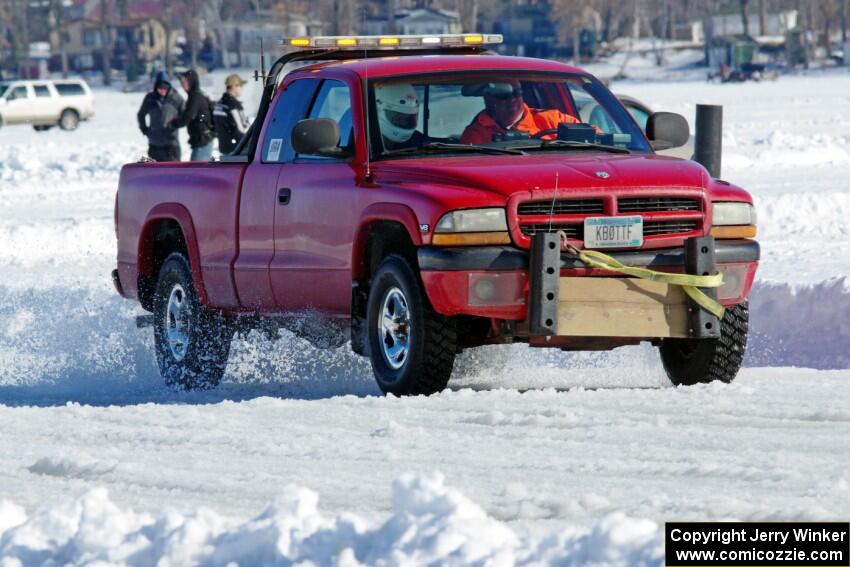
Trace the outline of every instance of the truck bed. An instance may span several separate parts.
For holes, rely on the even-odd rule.
[[[238,214],[241,182],[247,164],[198,162],[194,163],[142,163],[125,165],[122,170],[116,201],[116,223],[118,230],[118,269],[125,296],[138,298],[138,276],[151,276],[154,264],[141,249],[150,244],[157,218],[177,218],[189,243],[188,250],[193,270],[201,270],[199,281],[204,282],[204,290],[198,290],[203,299],[222,307],[237,307],[239,303],[232,274],[232,264],[238,252]]]

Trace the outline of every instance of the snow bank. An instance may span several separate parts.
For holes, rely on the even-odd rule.
[[[751,317],[751,334],[746,361],[749,366],[798,366],[822,369],[850,368],[850,278],[843,277],[809,285],[794,285],[778,282],[758,283],[750,297]]]
[[[54,507],[44,507],[29,515],[12,503],[0,501],[0,563],[4,566],[46,564],[79,565],[99,564],[144,565],[335,565],[342,566],[485,565],[632,566],[661,564],[663,557],[661,528],[652,521],[631,519],[620,513],[610,514],[588,529],[565,529],[541,536],[521,538],[505,524],[487,515],[482,509],[459,492],[445,486],[442,474],[404,475],[393,484],[392,514],[383,522],[370,522],[347,513],[329,517],[319,510],[317,493],[293,486],[284,487],[279,498],[253,519],[241,522],[204,509],[185,515],[171,511],[155,517],[120,508],[111,501],[105,489],[95,489],[80,498]]]
[[[850,162],[850,154],[847,150],[848,140],[847,136],[836,136],[825,134],[793,134],[783,130],[775,130],[763,135],[749,133],[749,137],[742,137],[733,130],[726,133],[723,139],[724,153],[723,160],[725,165],[734,169],[743,169],[751,167],[772,168],[796,168],[828,164],[840,164]]]

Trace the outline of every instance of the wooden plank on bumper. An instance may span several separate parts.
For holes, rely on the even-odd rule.
[[[558,310],[558,335],[567,336],[663,338],[685,338],[689,336],[688,321],[688,305],[687,297],[680,287],[660,282],[630,278],[586,277],[561,277],[560,282],[560,300]]]

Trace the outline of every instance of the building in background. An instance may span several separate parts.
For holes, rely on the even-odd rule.
[[[324,30],[324,23],[295,13],[279,17],[268,11],[262,10],[243,17],[236,21],[223,22],[221,26],[224,66],[256,67],[259,62],[261,43],[265,52],[273,57],[279,55],[281,48],[280,42],[282,38],[321,35]]]
[[[175,50],[177,41],[177,33],[168,33],[169,18],[176,18],[173,14],[167,13],[164,2],[144,0],[128,2],[126,16],[115,16],[111,21],[108,40],[113,47],[111,63],[112,69],[125,70],[134,65],[146,70],[156,61],[164,59],[167,49]],[[103,44],[100,0],[76,0],[65,11],[64,40],[70,70],[78,72],[101,70]],[[54,70],[59,68],[58,56],[60,51],[58,33],[51,35],[51,49],[53,56],[51,66]]]
[[[463,33],[459,12],[450,10],[423,8],[397,11],[393,22],[386,16],[370,17],[366,19],[364,34],[369,35],[383,35],[395,33],[406,35],[443,34]]]

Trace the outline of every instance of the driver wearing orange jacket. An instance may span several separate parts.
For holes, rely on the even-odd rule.
[[[527,132],[531,137],[544,130],[557,129],[560,123],[580,123],[579,119],[555,109],[532,109],[523,101],[521,85],[517,79],[502,82],[488,83],[482,86],[481,93],[484,97],[485,107],[465,129],[459,141],[465,144],[486,144],[494,141],[494,135],[503,134],[509,131]],[[541,139],[548,140],[556,138],[556,134],[541,135]]]

